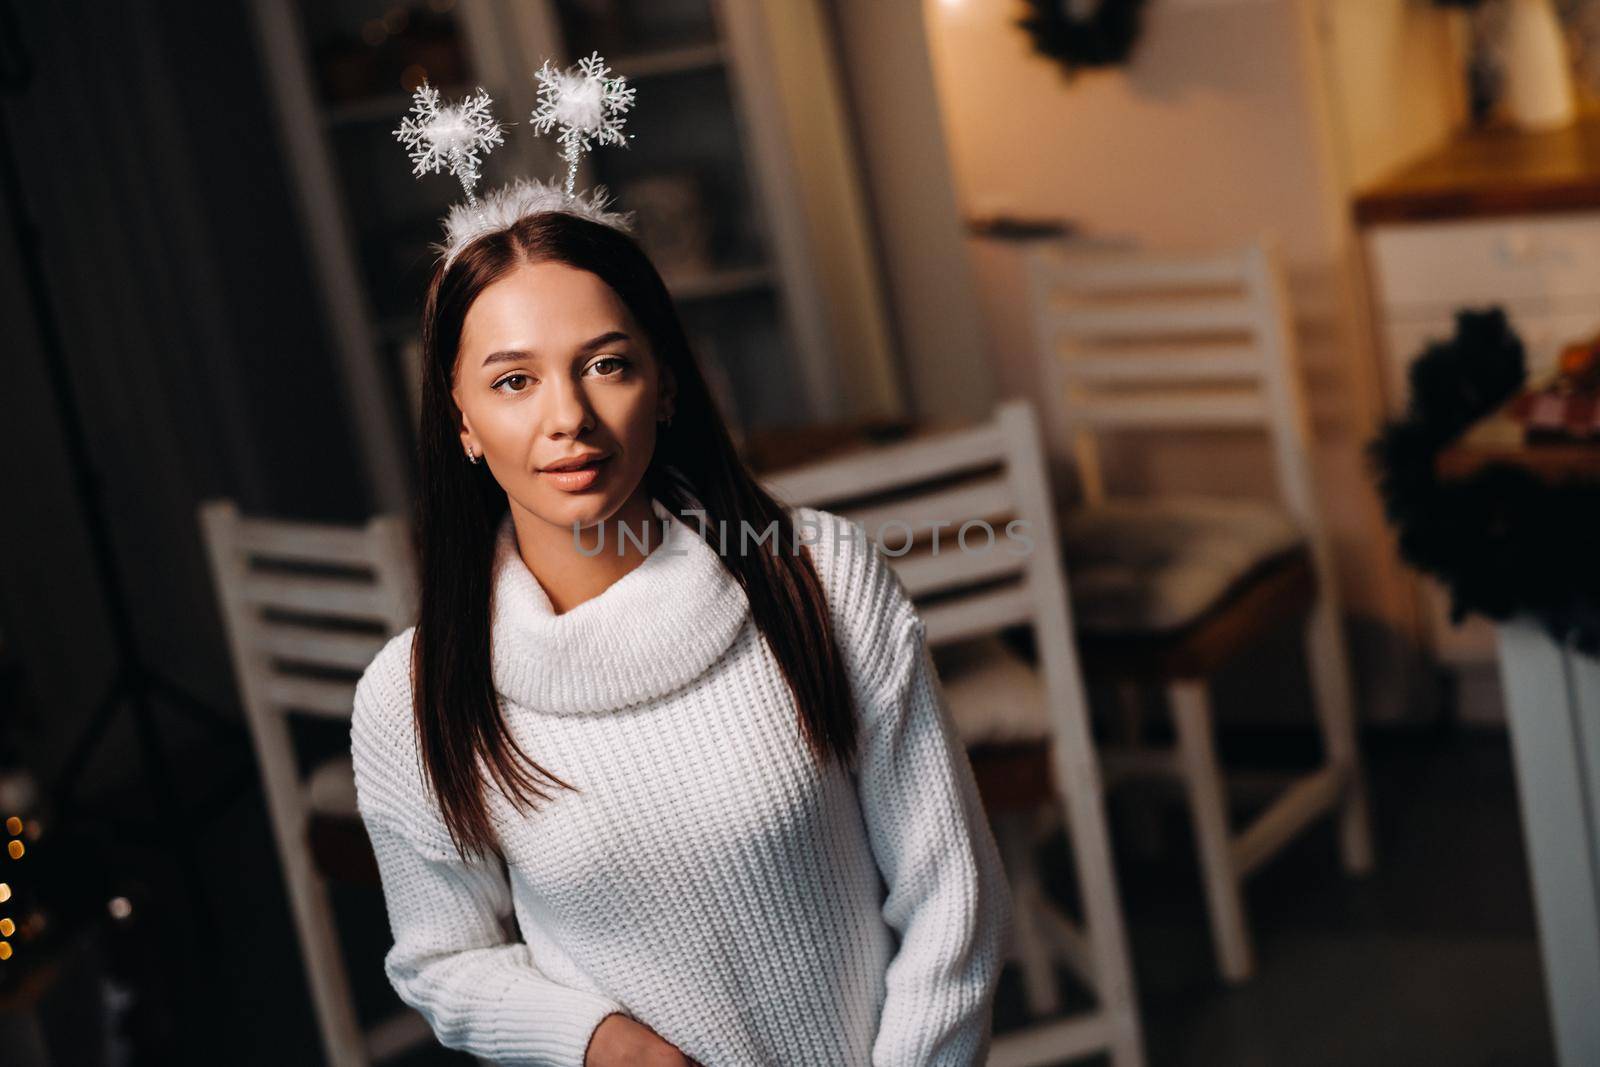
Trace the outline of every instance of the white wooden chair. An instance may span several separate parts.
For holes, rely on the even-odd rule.
[[[1088,1012],[1039,1021],[995,1037],[990,1065],[1043,1065],[1107,1051],[1118,1067],[1142,1063],[1143,1054],[1134,985],[1106,834],[1100,786],[1072,634],[1069,601],[1054,544],[1055,524],[1039,430],[1031,407],[1014,400],[984,424],[858,451],[773,473],[762,479],[787,504],[822,507],[859,524],[882,548],[920,610],[955,727],[965,743],[1002,851],[1016,915],[1010,957],[1019,963],[1031,1014],[1038,1018],[1060,1013],[1056,963],[1067,964],[1095,997]],[[1064,815],[1085,922],[1075,925],[1044,894],[1034,855],[1041,834],[1055,828]],[[1003,628],[1031,625],[1042,669],[1025,661],[997,636]],[[1021,519],[1035,550],[1005,538],[1006,523]],[[968,521],[988,522],[997,539],[990,551],[979,527],[960,533]],[[938,554],[931,550],[932,523],[945,521]],[[919,542],[908,550],[900,544],[909,528]],[[969,551],[960,551],[960,536],[968,536]]]
[[[1306,408],[1298,376],[1288,300],[1274,245],[1262,239],[1239,250],[1191,256],[1043,247],[1030,253],[1029,278],[1042,372],[1041,408],[1055,453],[1075,465],[1084,505],[1061,516],[1085,671],[1121,686],[1125,707],[1123,747],[1100,751],[1107,782],[1152,777],[1182,784],[1190,806],[1220,973],[1230,982],[1247,979],[1255,967],[1242,898],[1243,881],[1318,817],[1337,812],[1342,860],[1348,873],[1364,873],[1373,863],[1335,575],[1312,480]],[[1318,770],[1294,778],[1241,833],[1230,828],[1225,781],[1214,750],[1207,680],[1241,647],[1308,616],[1306,638],[1316,717],[1325,756]],[[1270,439],[1279,505],[1188,498],[1135,501],[1107,499],[1097,439],[1107,429],[1263,428]],[[1174,750],[1142,747],[1135,715],[1142,685],[1162,685],[1174,720]]]
[[[199,513],[241,696],[262,776],[272,826],[327,1063],[335,1067],[359,1067],[388,1058],[432,1036],[422,1015],[408,1009],[364,1033],[357,1020],[328,894],[329,878],[379,884],[374,860],[358,812],[350,757],[333,758],[301,777],[291,731],[292,716],[348,720],[352,713],[355,681],[388,638],[413,622],[416,592],[406,527],[397,516],[380,516],[359,527],[242,517],[231,500],[203,502]]]

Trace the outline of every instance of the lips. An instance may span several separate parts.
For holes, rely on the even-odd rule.
[[[571,458],[541,468],[542,472],[551,473],[567,472],[585,469],[592,466],[608,456],[603,453],[595,453],[587,456]]]
[[[552,486],[561,491],[571,493],[580,493],[593,487],[600,477],[605,464],[611,457],[607,454],[585,460],[566,460],[562,466],[543,468],[540,473]]]

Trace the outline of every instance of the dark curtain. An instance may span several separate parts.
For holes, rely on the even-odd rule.
[[[228,495],[249,511],[308,518],[360,519],[370,511],[337,367],[314,291],[251,21],[245,2],[150,4],[73,0],[36,4],[9,2],[34,72],[30,86],[0,98],[5,133],[19,157],[24,205],[42,235],[47,286],[146,659],[189,690],[230,714],[238,705],[196,517],[200,500]],[[76,503],[34,316],[20,276],[25,266],[8,222],[0,231],[0,615],[16,636],[37,725],[30,753],[47,774],[78,730],[109,676],[110,636],[89,563],[82,513]],[[90,772],[114,778],[131,749],[123,723]]]

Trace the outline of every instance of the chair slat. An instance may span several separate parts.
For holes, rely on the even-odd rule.
[[[836,501],[870,496],[876,493],[995,462],[1005,455],[1005,438],[993,425],[986,425],[944,434],[933,441],[905,441],[785,470],[762,479],[769,492],[781,499],[827,509]]]
[[[1100,338],[1116,337],[1135,338],[1229,333],[1252,334],[1259,328],[1259,315],[1253,304],[1246,299],[1226,299],[1206,301],[1151,299],[1110,306],[1049,307],[1040,314],[1041,324],[1047,335],[1055,337]]]
[[[1265,372],[1265,363],[1259,350],[1252,344],[1206,345],[1203,350],[1180,353],[1154,348],[1138,348],[1109,352],[1103,349],[1088,348],[1061,353],[1059,360],[1064,377],[1074,381],[1112,384],[1121,383],[1131,384],[1170,381],[1216,381],[1259,380]]]
[[[845,518],[862,525],[870,536],[887,535],[902,537],[906,524],[920,536],[926,531],[931,533],[934,521],[948,523],[941,529],[940,542],[953,541],[962,522],[977,519],[986,519],[1010,513],[1015,506],[1011,487],[1003,476],[988,476],[979,480],[919,496],[880,505],[845,509],[838,513]]]
[[[259,646],[273,657],[311,665],[363,671],[382,648],[387,640],[385,636],[328,632],[308,627],[278,622],[262,622],[258,639]]]
[[[240,596],[246,603],[311,615],[385,621],[392,612],[391,595],[374,584],[349,579],[304,575],[287,575],[254,573],[240,582]]]
[[[261,683],[263,695],[268,702],[282,711],[296,711],[329,718],[348,718],[353,714],[355,683],[274,674]]]
[[[235,548],[246,554],[288,561],[357,566],[370,566],[377,555],[372,537],[367,529],[253,517],[239,523],[234,534]]]
[[[1098,393],[1076,399],[1063,405],[1064,413],[1074,422],[1099,427],[1170,426],[1212,427],[1219,426],[1259,426],[1268,422],[1271,416],[1266,400],[1256,390],[1232,390],[1200,393],[1186,393],[1166,391],[1127,396]]]
[[[923,620],[928,644],[934,646],[983,635],[1002,627],[1031,622],[1034,610],[1033,591],[1025,585],[981,592],[918,608],[918,612]]]
[[[998,531],[994,547],[986,551],[977,551],[978,542],[973,543],[973,551],[962,551],[952,542],[942,543],[940,553],[887,558],[912,598],[962,585],[998,579],[1022,573],[1026,569],[1028,556],[1015,551],[1006,544],[1003,534]]]

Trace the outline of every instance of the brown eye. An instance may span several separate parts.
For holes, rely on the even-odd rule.
[[[511,392],[515,393],[525,391],[521,386],[507,390],[502,390],[501,387],[512,382],[528,382],[528,376],[523,374],[510,374],[496,382],[493,387],[496,391]]]
[[[623,358],[614,356],[602,357],[591,365],[591,369],[600,368],[609,364],[613,369],[600,371],[601,376],[613,376],[620,373],[628,366],[628,362]]]

